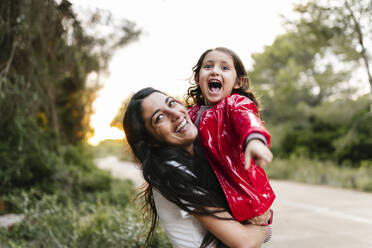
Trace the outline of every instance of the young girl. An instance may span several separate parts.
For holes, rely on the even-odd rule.
[[[188,111],[191,118],[199,130],[199,146],[201,146],[221,185],[234,218],[239,221],[248,221],[255,224],[267,224],[267,218],[272,219],[272,213],[269,209],[276,197],[262,168],[271,161],[272,155],[269,149],[270,135],[264,126],[262,121],[258,116],[258,103],[254,95],[250,90],[248,77],[243,64],[238,56],[229,49],[220,47],[205,51],[201,56],[193,69],[193,77],[195,84],[188,89],[186,100],[190,107]],[[194,105],[190,104],[191,99]]]

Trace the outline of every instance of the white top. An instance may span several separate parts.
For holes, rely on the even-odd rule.
[[[154,199],[156,207],[160,222],[166,234],[170,240],[174,248],[196,248],[200,247],[202,241],[206,230],[195,217],[182,210],[173,203],[164,198],[158,190],[153,190]]]

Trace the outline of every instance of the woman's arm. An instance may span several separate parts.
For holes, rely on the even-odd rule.
[[[230,247],[235,248],[256,248],[260,247],[268,235],[268,230],[267,226],[259,226],[250,224],[244,225],[237,221],[233,220],[227,220],[219,219],[213,216],[199,215],[194,215],[203,226],[217,237],[217,238]],[[222,212],[217,214],[219,217],[228,218],[233,218],[228,212]]]

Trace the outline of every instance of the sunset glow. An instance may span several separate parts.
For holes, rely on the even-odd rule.
[[[201,54],[207,49],[222,46],[228,47],[238,54],[248,69],[252,64],[251,54],[262,51],[265,45],[270,45],[278,34],[284,32],[283,24],[280,14],[290,17],[293,3],[299,0],[265,1],[253,1],[235,0],[230,2],[211,0],[200,1],[194,0],[182,1],[146,0],[126,1],[72,0],[77,12],[83,14],[80,8],[103,9],[110,10],[115,18],[124,18],[134,22],[143,31],[138,40],[115,52],[109,66],[109,75],[99,80],[103,87],[93,105],[95,113],[91,118],[91,125],[95,130],[95,135],[87,141],[94,146],[104,139],[121,139],[124,135],[123,131],[109,126],[111,122],[117,113],[123,100],[127,98],[131,93],[150,86],[174,96],[183,96],[186,92],[189,85],[188,79],[192,76],[192,68]],[[214,18],[213,23],[206,28],[200,28],[201,24],[206,22],[208,15],[206,15],[213,6],[213,16],[220,16],[224,18]]]
[[[120,139],[124,138],[124,132],[115,127],[109,126],[116,115],[120,107],[122,100],[120,93],[117,89],[121,87],[115,86],[110,77],[105,84],[105,87],[99,91],[98,96],[93,105],[94,113],[91,118],[91,126],[95,129],[94,136],[89,139],[88,143],[92,145],[96,145],[100,142],[106,139]]]

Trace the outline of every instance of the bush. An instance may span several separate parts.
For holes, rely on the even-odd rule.
[[[290,121],[267,128],[272,132],[273,138],[272,150],[276,156],[283,158],[288,158],[292,156],[306,157],[317,160],[331,160],[341,165],[349,160],[350,166],[359,167],[362,160],[372,160],[372,123],[372,116],[369,110],[369,98],[365,96],[361,96],[358,100],[342,99],[331,102],[326,102],[310,111],[303,117],[301,121]]]
[[[337,157],[340,162],[347,160],[352,161],[352,164],[360,165],[360,163],[364,160],[372,159],[372,153],[371,155],[372,147],[372,113],[366,112],[356,116],[345,135],[341,137],[335,142],[336,152]]]
[[[61,157],[63,158],[64,166],[58,167],[52,179],[55,186],[55,191],[50,193],[63,194],[67,194],[67,197],[71,197],[77,200],[84,198],[84,195],[94,192],[101,191],[109,191],[113,179],[107,171],[103,171],[97,168],[93,162],[93,158],[86,150],[84,146],[61,146]]]
[[[108,198],[100,198],[98,195],[95,202],[87,202],[83,201],[77,204],[72,201],[61,203],[56,195],[43,195],[40,199],[36,199],[34,195],[23,192],[18,197],[11,197],[11,199],[19,208],[24,210],[25,218],[23,222],[15,226],[12,230],[0,229],[0,246],[11,247],[36,247],[34,248],[65,247],[78,248],[83,247],[98,248],[105,247],[138,248],[143,247],[145,238],[145,231],[149,229],[140,219],[137,204],[125,204],[119,199],[122,195],[118,195],[116,191],[126,184],[126,188],[133,189],[128,182],[122,181],[117,184],[118,189],[106,193],[115,201],[107,201]],[[149,247],[156,248],[171,248],[171,244],[162,230],[158,228],[152,241]]]
[[[42,182],[52,176],[54,168],[59,162],[56,155],[56,146],[51,140],[51,135],[45,127],[39,125],[36,117],[31,115],[26,114],[30,107],[22,108],[25,103],[32,105],[35,95],[28,91],[29,84],[24,82],[21,78],[15,83],[0,77],[0,87],[1,91],[0,98],[0,111],[1,115],[0,122],[0,169],[2,173],[0,173],[0,195],[14,188],[26,188],[38,183]]]
[[[127,161],[134,161],[134,158],[128,144],[127,144],[125,139],[123,140],[118,140],[120,139],[114,140],[108,139],[101,142],[96,146],[91,146],[90,149],[96,158],[99,158],[109,156],[117,156],[120,160]]]

